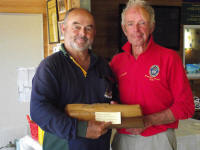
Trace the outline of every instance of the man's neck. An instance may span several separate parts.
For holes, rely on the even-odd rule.
[[[88,52],[88,49],[80,51],[69,49],[66,50],[69,52],[69,53],[78,64],[86,71],[88,70],[90,63],[90,56]]]
[[[151,36],[149,36],[148,41],[143,45],[137,46],[133,46],[132,44],[132,54],[135,58],[136,60],[139,56],[140,55],[145,52],[148,46],[150,39]]]
[[[134,46],[136,47],[132,47],[132,54],[135,58],[136,60],[139,56],[140,55],[146,50],[146,47],[142,46]]]

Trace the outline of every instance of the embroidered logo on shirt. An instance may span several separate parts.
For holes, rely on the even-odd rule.
[[[104,94],[104,97],[108,99],[112,99],[112,91],[107,88]]]
[[[123,76],[127,75],[127,72],[123,72],[125,73],[120,74],[119,78],[123,77]]]
[[[151,77],[155,77],[158,76],[160,70],[159,66],[155,65],[153,65],[150,67],[149,74]]]
[[[157,80],[161,80],[159,78],[155,78],[159,75],[160,69],[158,65],[152,65],[149,70],[149,75],[145,75],[145,77],[150,78],[148,79],[152,81]]]

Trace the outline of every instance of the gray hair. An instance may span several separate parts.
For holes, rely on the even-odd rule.
[[[131,7],[136,6],[140,6],[144,8],[148,13],[150,16],[150,22],[151,28],[152,26],[155,22],[155,13],[153,8],[144,0],[129,0],[126,5],[126,7],[123,11],[121,15],[122,21],[121,19],[121,24],[124,25],[125,23],[125,12]]]

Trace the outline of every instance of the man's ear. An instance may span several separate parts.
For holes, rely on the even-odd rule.
[[[61,26],[61,31],[64,36],[65,27],[64,22]]]
[[[127,35],[127,31],[125,25],[121,25],[121,27],[125,35]]]

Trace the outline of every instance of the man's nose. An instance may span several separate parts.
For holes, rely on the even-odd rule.
[[[86,34],[86,30],[83,26],[80,30],[79,34],[83,36],[87,35]]]
[[[133,29],[135,32],[139,31],[139,25],[137,24],[136,23],[133,27]]]

